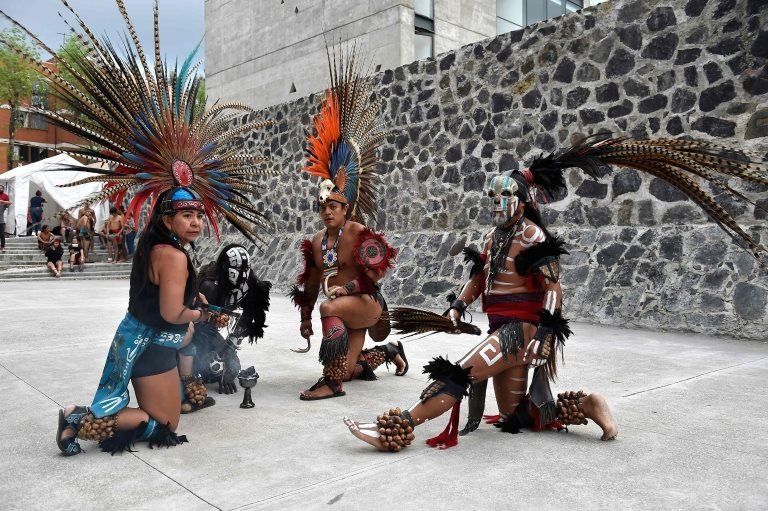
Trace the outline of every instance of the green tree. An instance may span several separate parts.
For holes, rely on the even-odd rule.
[[[195,117],[198,117],[204,113],[206,106],[206,97],[205,78],[203,77],[200,81],[200,85],[196,95],[194,107]]]
[[[8,168],[13,169],[15,149],[15,129],[18,124],[20,109],[23,101],[32,95],[34,85],[38,80],[38,76],[35,71],[26,60],[21,57],[18,52],[23,52],[35,58],[40,57],[35,47],[19,29],[13,29],[0,31],[0,101],[8,104],[10,108],[8,163]]]
[[[78,62],[79,59],[85,58],[86,49],[82,42],[74,35],[70,34],[64,41],[57,51],[57,56],[68,64],[76,71],[82,74],[82,69]],[[58,72],[65,80],[74,85],[79,85],[79,82],[66,67],[59,65]]]

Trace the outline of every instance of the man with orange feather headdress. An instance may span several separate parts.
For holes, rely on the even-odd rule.
[[[375,186],[377,161],[376,150],[385,136],[381,124],[375,121],[382,102],[378,99],[369,100],[371,85],[362,77],[362,65],[353,48],[328,55],[331,75],[331,87],[314,122],[316,134],[308,139],[308,164],[302,170],[321,179],[318,195],[319,214],[326,228],[300,244],[305,267],[291,293],[292,299],[301,312],[300,333],[308,342],[313,334],[311,316],[321,287],[327,299],[319,306],[322,326],[322,337],[319,358],[324,368],[322,377],[311,387],[300,395],[301,400],[315,400],[343,396],[342,382],[353,379],[376,380],[374,370],[383,363],[395,363],[397,376],[403,376],[409,368],[401,342],[391,343],[363,350],[366,330],[377,343],[385,340],[389,332],[389,323],[381,314],[387,308],[377,283],[394,264],[396,252],[380,234],[365,226],[363,216],[373,220],[376,208]]]

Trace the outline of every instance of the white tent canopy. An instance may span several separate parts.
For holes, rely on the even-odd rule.
[[[53,227],[58,225],[58,219],[53,218],[57,212],[71,208],[87,196],[102,189],[104,183],[89,183],[73,187],[58,187],[95,174],[87,172],[88,166],[83,165],[73,158],[63,153],[43,160],[16,168],[0,175],[0,183],[4,184],[13,204],[8,212],[6,230],[8,232],[20,234],[26,229],[30,198],[40,189],[46,201],[44,205],[43,222]],[[97,222],[97,231],[108,216],[108,204],[102,203],[94,206]],[[80,166],[84,171],[47,171],[68,165]],[[72,211],[73,217],[77,217],[77,211]]]

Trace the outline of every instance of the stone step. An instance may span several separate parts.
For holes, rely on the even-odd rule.
[[[41,253],[36,244],[33,246],[16,246],[6,245],[5,254],[18,254],[37,253]],[[106,253],[108,249],[99,247],[101,246],[97,246],[91,246],[90,249],[91,252],[102,252]],[[69,244],[63,244],[65,250],[68,250]],[[0,251],[0,256],[4,253]]]
[[[60,279],[56,279],[49,274],[45,275],[41,275],[27,276],[10,279],[14,282],[18,282],[56,280],[122,280],[130,278],[130,274],[104,275],[93,275],[86,272],[81,273],[75,272],[76,273],[68,274],[62,273],[62,277]],[[0,282],[3,282],[4,278],[0,277]]]
[[[86,267],[84,271],[80,273],[76,268],[74,272],[70,272],[66,266],[62,272],[62,278],[77,279],[125,279],[130,277],[130,266],[124,266],[126,267],[113,269]],[[0,271],[0,282],[7,281],[14,281],[32,279],[44,280],[53,278],[51,274],[47,268],[42,268],[28,269],[16,271]]]
[[[0,252],[0,261],[5,260],[22,260],[25,258],[43,258],[45,257],[43,253],[39,251],[32,251],[19,253],[6,251],[7,252]],[[106,258],[109,254],[105,251],[89,251],[89,257],[102,257]],[[66,256],[70,253],[66,246],[63,254]]]
[[[94,263],[87,264],[84,271],[87,272],[104,274],[125,273],[130,273],[132,265],[129,263]],[[5,277],[10,277],[22,275],[29,275],[37,273],[48,273],[46,265],[40,264],[35,266],[25,267],[17,267],[0,270],[0,278]],[[68,273],[68,264],[64,264],[64,271]]]

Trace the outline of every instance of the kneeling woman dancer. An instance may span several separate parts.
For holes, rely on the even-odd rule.
[[[194,242],[201,233],[204,216],[203,204],[190,189],[178,187],[164,193],[159,199],[153,215],[138,245],[131,273],[128,310],[114,337],[96,393],[90,407],[71,405],[60,411],[57,441],[59,447],[66,456],[81,453],[78,439],[99,441],[101,449],[112,453],[124,450],[138,440],[169,446],[186,441],[185,437],[174,434],[180,418],[179,377],[177,366],[177,350],[190,342],[191,335],[185,335],[189,324],[207,321],[211,313],[191,306],[198,296],[204,304],[206,300],[197,293],[195,269],[184,246]],[[133,384],[139,408],[126,407],[130,399],[127,387],[130,380]]]
[[[103,449],[114,453],[129,447],[138,438],[164,445],[174,445],[185,440],[174,433],[179,420],[181,391],[175,357],[184,343],[188,324],[209,319],[207,311],[192,308],[197,297],[194,268],[184,248],[201,234],[204,216],[211,231],[220,236],[219,219],[226,218],[248,241],[265,243],[257,229],[269,229],[269,223],[254,205],[254,177],[274,172],[262,165],[267,160],[256,154],[242,154],[233,140],[242,133],[270,124],[251,120],[235,127],[228,121],[255,113],[253,109],[239,103],[217,104],[206,111],[195,103],[203,79],[196,73],[195,50],[179,65],[170,68],[160,58],[158,8],[154,6],[155,62],[148,62],[122,1],[116,2],[128,32],[122,44],[114,44],[106,38],[97,39],[66,1],[64,5],[74,19],[72,31],[84,43],[81,50],[58,54],[20,24],[0,12],[52,57],[61,72],[9,46],[46,78],[73,116],[62,117],[59,110],[38,110],[50,123],[88,141],[70,152],[109,164],[108,168],[93,170],[95,175],[66,185],[71,186],[95,182],[104,182],[104,188],[75,206],[107,200],[119,205],[132,192],[128,213],[138,220],[147,201],[152,203],[149,224],[141,237],[132,268],[129,309],[114,338],[92,407],[69,406],[60,412],[56,442],[66,456],[81,453],[77,438],[98,440]],[[127,408],[129,379],[133,382],[140,408]],[[55,171],[70,169],[63,165]],[[125,47],[121,55],[115,49]]]

